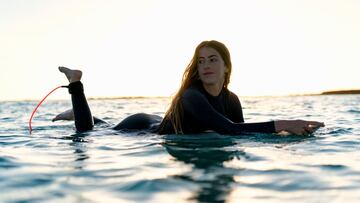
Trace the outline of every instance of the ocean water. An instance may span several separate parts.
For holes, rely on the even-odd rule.
[[[283,137],[272,134],[254,134],[232,136],[207,133],[196,135],[159,135],[140,132],[134,133],[123,133],[109,129],[107,126],[97,126],[94,131],[81,134],[75,134],[73,121],[50,122],[56,114],[71,108],[70,101],[46,100],[34,116],[33,123],[33,134],[28,133],[28,120],[38,101],[0,101],[0,202],[173,202],[341,202],[360,202],[360,95],[331,95],[327,96],[250,97],[241,98],[246,122],[266,121],[277,119],[302,119],[322,121],[327,125],[310,136],[291,136]],[[152,113],[163,116],[169,101],[161,98],[142,99],[89,100],[93,115],[103,118],[112,125],[129,115],[140,112]]]

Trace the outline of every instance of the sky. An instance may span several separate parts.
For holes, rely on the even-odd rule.
[[[319,93],[330,90],[360,89],[360,0],[219,0],[86,0],[0,0],[0,100],[41,99],[54,88],[68,83],[64,75],[58,72],[57,67],[62,66],[82,70],[86,97],[149,96],[172,96],[179,88],[183,72],[190,61],[197,45],[203,40],[217,40],[223,42],[231,52],[233,68],[229,89],[240,96],[256,96]],[[60,89],[50,96],[54,99],[70,99],[66,89]]]

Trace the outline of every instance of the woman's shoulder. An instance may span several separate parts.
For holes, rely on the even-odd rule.
[[[204,91],[201,85],[200,84],[195,82],[196,83],[191,84],[189,87],[184,90],[183,96],[186,95],[198,94],[202,94],[203,96],[204,92]]]
[[[227,95],[227,98],[231,101],[239,102],[239,99],[237,95],[233,92],[227,89],[225,91]]]
[[[233,92],[227,89],[227,94],[230,96],[228,97],[238,98],[238,96]]]
[[[186,89],[181,96],[183,98],[197,97],[201,96],[205,96],[201,90],[197,88],[191,87],[190,87]]]

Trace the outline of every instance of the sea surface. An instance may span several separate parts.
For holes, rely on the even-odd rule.
[[[246,123],[279,119],[298,119],[313,120],[325,122],[326,127],[320,129],[310,136],[281,136],[273,134],[252,134],[232,136],[212,133],[185,135],[158,135],[141,132],[125,133],[112,130],[109,126],[114,125],[129,115],[140,112],[151,113],[163,116],[170,101],[166,98],[88,100],[94,115],[107,121],[108,125],[96,126],[94,131],[80,134],[75,133],[73,121],[50,122],[52,118],[59,113],[72,108],[69,100],[47,100],[40,106],[33,119],[33,133],[29,134],[28,123],[31,113],[39,101],[0,101],[0,202],[153,202],[157,203],[196,202],[337,202],[360,202],[360,95],[325,95],[319,96],[247,97],[241,98]]]

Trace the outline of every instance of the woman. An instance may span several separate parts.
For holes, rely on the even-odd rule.
[[[155,133],[164,134],[200,133],[206,131],[214,131],[221,134],[240,134],[246,132],[279,133],[283,131],[298,135],[306,135],[312,133],[317,129],[324,126],[324,124],[316,121],[292,120],[281,120],[257,123],[244,123],[242,108],[239,99],[235,94],[228,90],[228,85],[230,81],[232,66],[229,52],[225,45],[217,41],[205,41],[199,44],[196,49],[193,57],[186,69],[183,76],[181,87],[173,99],[170,107],[166,113],[164,119],[156,115],[142,114],[136,114],[128,117],[113,128],[117,130],[148,130]],[[72,96],[73,112],[69,111],[67,113],[58,115],[54,120],[68,119],[72,115],[74,116],[76,128],[79,133],[93,128],[94,122],[83,91],[83,87],[80,81],[83,72],[77,70],[73,70],[63,67],[59,67],[59,70],[65,74],[70,82],[69,87],[69,92]]]

